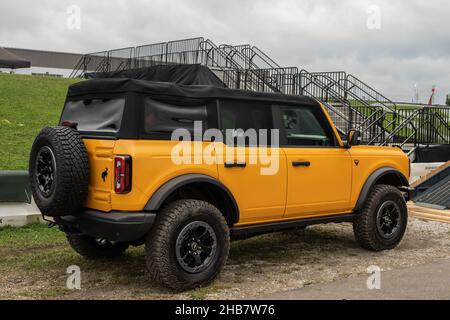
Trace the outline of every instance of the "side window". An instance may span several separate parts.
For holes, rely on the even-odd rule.
[[[330,125],[322,111],[323,110],[310,106],[280,106],[281,116],[282,117],[281,121],[284,130],[280,133],[285,135],[286,144],[292,146],[335,146],[337,145],[335,137]]]
[[[235,101],[219,100],[219,112],[220,128],[225,139],[227,137],[227,133],[234,138],[234,144],[238,143],[238,141],[245,141],[245,145],[270,145],[270,134],[273,127],[273,123],[271,105],[267,104],[242,101]],[[250,136],[252,132],[256,133],[256,136]]]
[[[156,138],[170,138],[173,131],[179,128],[185,128],[192,134],[194,130],[194,121],[201,121],[203,131],[207,129],[207,108],[205,105],[195,106],[190,105],[186,106],[165,103],[148,98],[146,98],[144,102],[144,133],[154,136]]]

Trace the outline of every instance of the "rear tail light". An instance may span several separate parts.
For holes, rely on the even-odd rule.
[[[74,129],[77,130],[78,123],[76,122],[66,121],[64,121],[60,124],[63,126],[69,127]]]
[[[114,160],[114,168],[115,172],[114,179],[114,189],[116,193],[126,193],[131,191],[131,156],[116,156]]]

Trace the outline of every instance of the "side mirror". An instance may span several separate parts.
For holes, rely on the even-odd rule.
[[[353,145],[359,145],[360,143],[360,136],[361,134],[359,130],[351,129],[348,133],[347,137],[347,141],[345,146],[346,148],[350,148]]]

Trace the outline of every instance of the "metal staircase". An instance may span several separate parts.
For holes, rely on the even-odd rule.
[[[428,175],[413,184],[415,188],[415,194],[412,200],[418,204],[423,204],[430,205],[439,209],[450,209],[450,162],[447,163],[438,168]]]
[[[372,140],[373,136],[384,137],[386,133],[386,130],[383,125],[384,114],[380,107],[374,107],[368,104],[366,101],[362,100],[357,96],[347,92],[346,89],[333,75],[343,73],[341,72],[337,73],[310,73],[311,76],[321,83],[320,88],[324,91],[323,94],[325,98],[324,101],[340,107],[349,119],[350,126],[361,131],[361,139],[363,143],[367,143],[368,141]],[[330,92],[333,95],[330,97]]]
[[[159,65],[184,64],[199,64],[209,67],[223,82],[227,87],[262,92],[276,92],[286,94],[298,94],[310,96],[322,102],[342,136],[352,127],[361,131],[363,144],[390,145],[400,145],[406,152],[421,144],[450,144],[450,107],[423,107],[414,109],[401,107],[356,77],[343,71],[333,72],[310,72],[293,67],[283,67],[257,47],[247,44],[235,46],[224,44],[218,46],[208,39],[194,38],[100,52],[84,55],[76,65],[70,77],[81,77],[88,72],[102,72],[117,71]]]
[[[416,202],[419,203],[423,203],[434,206],[440,209],[450,209],[450,174],[448,176],[428,189],[428,190],[413,200]]]
[[[235,74],[234,79],[239,79],[239,81],[232,83],[226,83],[228,87],[263,92],[278,92],[286,94],[301,94],[313,97],[322,101],[327,109],[333,121],[341,133],[346,132],[352,127],[363,129],[365,124],[371,123],[371,116],[367,116],[359,110],[352,107],[344,97],[331,86],[320,79],[320,77],[309,73],[305,70],[299,71],[294,67],[282,68],[272,59],[257,48],[249,45],[232,46],[226,45],[219,46],[225,51],[228,58],[236,62],[241,68],[237,70],[228,70],[227,73]],[[255,62],[256,59],[262,62],[266,68],[261,68]],[[373,110],[369,107],[367,114]],[[377,131],[383,131],[379,127]],[[365,134],[369,130],[364,130]]]

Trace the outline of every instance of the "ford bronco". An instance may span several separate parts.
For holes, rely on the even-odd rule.
[[[260,93],[199,85],[191,86],[132,79],[117,78],[82,81],[70,87],[59,125],[43,129],[35,139],[30,156],[29,170],[33,196],[43,215],[51,218],[67,236],[68,241],[75,251],[88,258],[112,258],[122,255],[129,246],[145,245],[147,269],[155,280],[175,290],[185,290],[210,283],[220,272],[227,260],[231,239],[240,239],[259,234],[290,229],[300,229],[313,224],[344,222],[352,223],[356,240],[363,248],[376,251],[396,248],[404,235],[407,222],[409,159],[399,148],[358,145],[358,131],[352,129],[344,143],[322,104],[312,98],[271,93]]]

